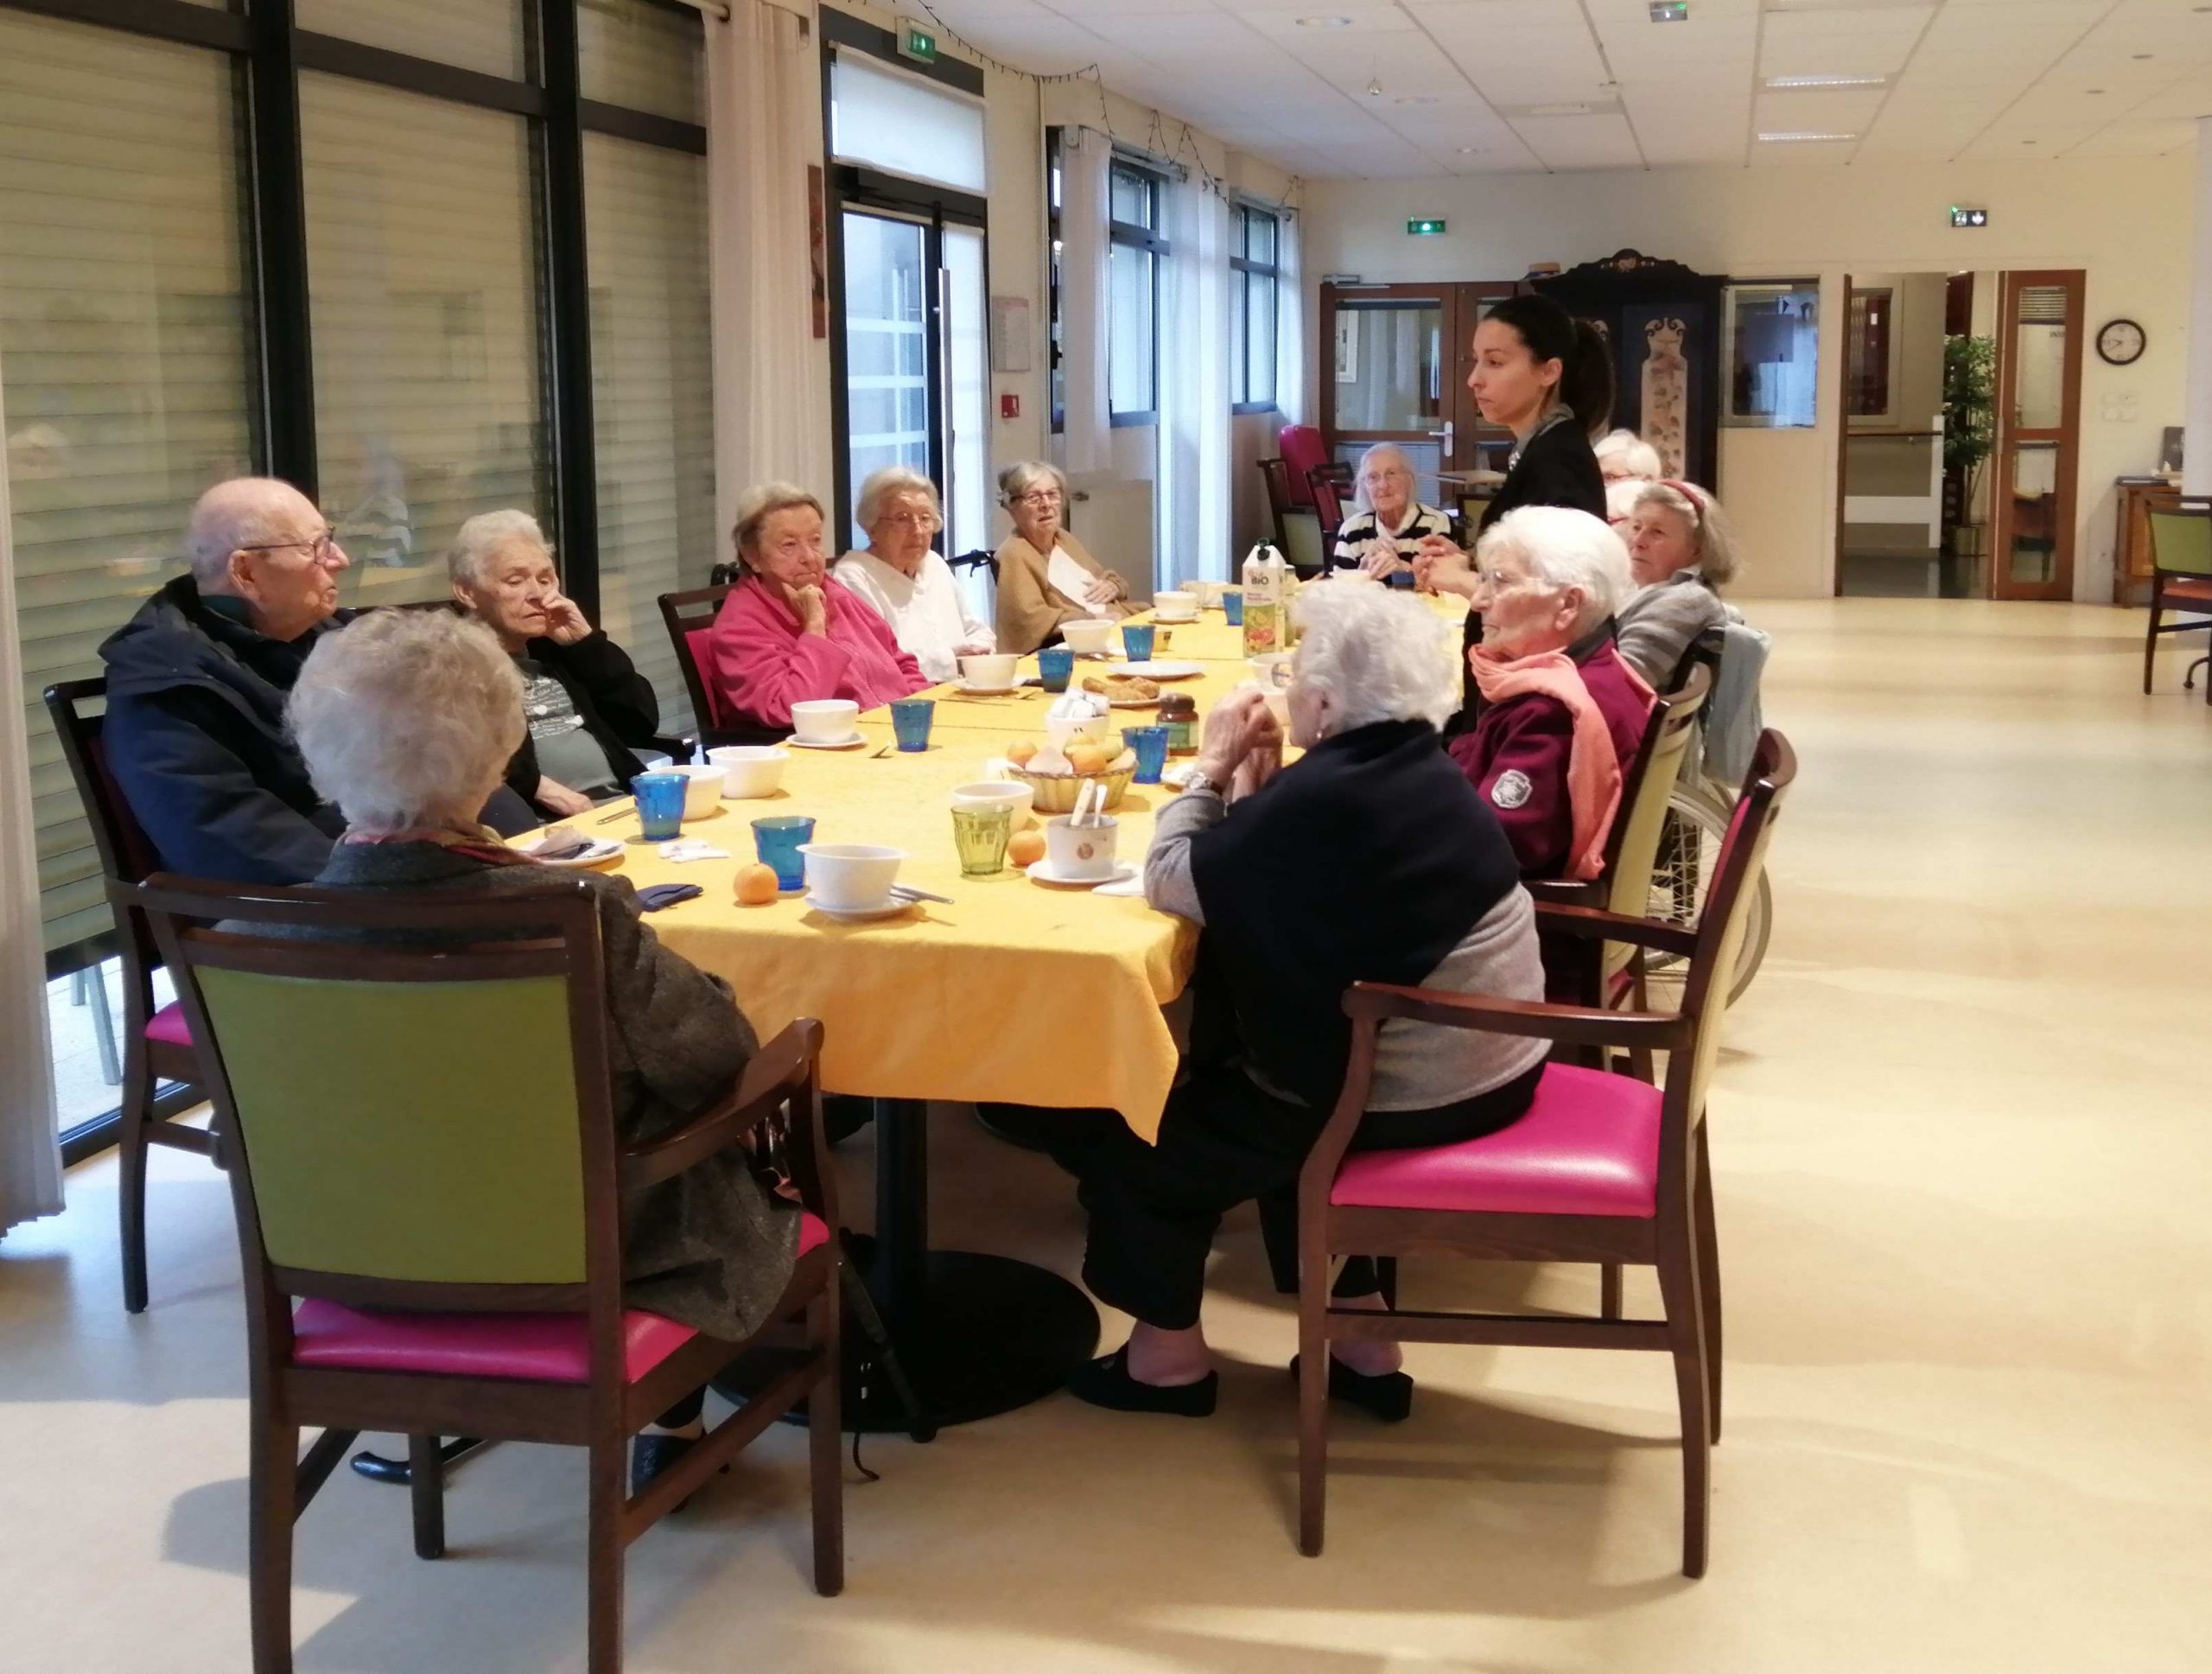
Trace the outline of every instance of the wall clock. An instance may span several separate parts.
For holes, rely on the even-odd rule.
[[[2113,366],[2127,366],[2139,359],[2146,345],[2146,336],[2143,328],[2132,319],[2117,318],[2104,325],[2096,336],[2095,346],[2101,359]]]

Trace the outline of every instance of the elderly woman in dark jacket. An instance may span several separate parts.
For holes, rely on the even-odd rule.
[[[1151,904],[1198,922],[1232,1040],[1217,1057],[1199,1053],[1170,1098],[1154,1146],[1117,1128],[1074,1162],[1091,1216],[1084,1278],[1095,1294],[1138,1321],[1123,1349],[1081,1368],[1070,1386],[1081,1398],[1109,1408],[1206,1416],[1217,1388],[1198,1318],[1207,1251],[1220,1216],[1234,1205],[1292,1187],[1337,1098],[1351,1050],[1343,991],[1360,979],[1535,1000],[1542,989],[1533,907],[1495,817],[1440,749],[1435,722],[1451,706],[1445,630],[1417,601],[1377,589],[1319,588],[1300,600],[1304,631],[1287,697],[1292,737],[1307,754],[1277,773],[1281,734],[1259,691],[1232,692],[1208,717],[1193,786],[1160,813],[1145,871]],[[1382,1030],[1371,1105],[1352,1143],[1359,1149],[1453,1143],[1500,1130],[1526,1113],[1541,1069],[1545,1043],[1394,1020]],[[1394,1345],[1345,1342],[1332,1348],[1330,1393],[1388,1419],[1406,1416],[1412,1393]],[[1380,1306],[1371,1263],[1349,1261],[1335,1290],[1350,1306]]]
[[[289,718],[316,789],[345,812],[347,827],[315,883],[343,890],[473,889],[495,893],[531,887],[544,872],[475,823],[473,814],[500,777],[524,731],[521,677],[487,628],[448,614],[377,612],[321,639],[308,659],[289,699]],[[608,1040],[619,1136],[626,1145],[652,1141],[728,1087],[758,1047],[756,1036],[724,983],[666,949],[645,923],[632,885],[620,878],[579,874],[597,894],[610,1023]],[[723,1152],[625,1201],[626,1300],[715,1337],[744,1339],[764,1323],[793,1270],[799,1218],[796,1207],[779,1203],[737,1153]],[[696,1397],[638,1441],[632,1481],[648,1480],[697,1433]]]

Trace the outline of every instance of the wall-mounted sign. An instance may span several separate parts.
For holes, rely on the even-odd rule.
[[[901,21],[897,35],[897,51],[900,56],[923,64],[934,64],[938,59],[938,44],[936,35],[926,29],[911,21]]]
[[[1955,206],[1950,207],[1950,225],[1955,228],[1980,228],[1987,226],[1988,213],[1986,208]]]
[[[1407,223],[1407,232],[1409,236],[1433,236],[1444,234],[1446,230],[1446,220],[1439,219],[1409,219]]]

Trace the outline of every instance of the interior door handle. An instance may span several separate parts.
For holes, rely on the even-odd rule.
[[[1433,437],[1442,441],[1441,455],[1446,461],[1452,459],[1454,450],[1455,423],[1447,420],[1440,430],[1433,430],[1428,433]]]

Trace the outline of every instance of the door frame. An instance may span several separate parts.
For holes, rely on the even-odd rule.
[[[1465,471],[1476,468],[1475,447],[1510,439],[1508,430],[1484,423],[1465,383],[1471,360],[1471,337],[1483,306],[1529,289],[1520,281],[1441,281],[1432,283],[1325,282],[1320,287],[1318,310],[1317,366],[1324,369],[1319,377],[1319,429],[1332,454],[1341,442],[1440,444],[1439,460],[1445,471]],[[1337,421],[1333,367],[1336,320],[1342,300],[1436,301],[1443,315],[1439,372],[1445,386],[1439,392],[1439,430],[1340,430]]]
[[[2070,601],[2073,597],[2081,448],[2080,406],[2086,323],[2086,272],[2082,270],[2018,270],[1999,275],[1998,322],[1997,436],[1991,457],[1992,534],[1986,596],[2001,600]],[[2054,427],[2022,427],[2015,420],[2018,361],[2014,344],[2019,294],[2027,288],[2058,288],[2065,292],[2066,347],[2059,425]],[[2056,443],[2057,455],[2052,576],[2046,583],[2015,583],[2009,579],[2013,529],[2012,454],[2020,444]]]
[[[1851,302],[1854,289],[1853,275],[1847,271],[1842,277],[1842,291],[1836,315],[1836,370],[1834,384],[1836,391],[1837,436],[1835,453],[1834,493],[1834,533],[1832,552],[1832,596],[1845,597],[1844,572],[1847,516],[1847,489],[1850,425]]]

